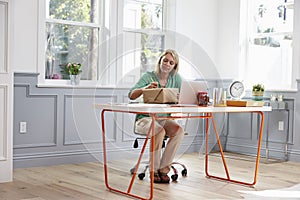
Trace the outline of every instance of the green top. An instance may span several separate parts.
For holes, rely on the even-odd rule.
[[[131,93],[131,92],[136,89],[145,87],[151,83],[152,82],[158,82],[158,88],[161,88],[161,85],[160,85],[158,76],[152,71],[153,72],[146,72],[139,80],[130,90],[128,94],[129,97]],[[180,92],[180,89],[182,80],[180,75],[178,74],[173,75],[175,76],[170,75],[168,78],[167,84],[166,84],[165,88],[178,88]],[[149,117],[149,115],[146,115],[138,114],[136,118],[136,120],[140,119],[144,117]],[[170,115],[163,114],[157,116],[168,116]]]

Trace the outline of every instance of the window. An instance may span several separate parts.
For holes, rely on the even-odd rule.
[[[46,30],[45,75],[45,79],[69,79],[68,72],[65,67],[68,62],[82,63],[82,67],[81,80],[97,80],[97,71],[99,52],[99,37],[100,33],[99,16],[99,5],[97,0],[66,0],[62,1],[58,0],[48,0],[46,3]]]
[[[123,8],[123,25],[122,29],[124,34],[123,49],[124,54],[122,57],[123,70],[120,78],[121,84],[127,84],[131,86],[136,82],[143,73],[154,70],[158,57],[163,51],[165,47],[164,25],[163,21],[164,9],[163,0],[125,0]]]
[[[55,85],[66,84],[69,77],[65,67],[68,62],[82,63],[81,84],[94,86],[94,84],[103,86],[108,85],[114,86],[131,87],[143,73],[149,70],[153,70],[158,57],[165,48],[164,17],[164,0],[120,0],[116,1],[106,0],[45,0],[40,5],[43,11],[39,14],[45,20],[41,28],[41,37],[39,41],[45,45],[43,49],[41,45],[40,55],[45,58],[40,58],[39,62],[43,64],[43,68],[39,70],[44,76],[39,78],[39,83],[51,84]]]
[[[261,83],[265,84],[265,87],[269,89],[291,89],[293,86],[292,68],[293,40],[294,8],[294,0],[248,0],[247,8],[248,10],[248,15],[241,19],[241,24],[247,24],[246,30],[244,34],[245,38],[242,48],[244,49],[241,59],[246,61],[240,64],[245,67],[243,75],[244,80],[249,84],[248,86],[252,85],[255,83]]]

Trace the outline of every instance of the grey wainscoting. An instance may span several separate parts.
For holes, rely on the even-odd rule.
[[[91,88],[71,88],[73,87],[57,88],[37,87],[37,78],[38,74],[15,73],[14,96],[14,168],[22,167],[39,166],[58,164],[83,162],[88,161],[102,160],[102,142],[100,124],[100,111],[93,106],[97,103],[118,102],[121,96],[127,95],[127,90],[121,89],[118,91],[108,88],[99,89]],[[108,152],[118,155],[115,147],[119,142],[117,137],[121,132],[116,128],[118,123],[117,115],[107,114],[109,119],[106,125],[107,128]],[[26,122],[26,133],[20,133],[20,122]]]
[[[14,168],[83,162],[92,161],[102,161],[102,143],[100,119],[100,110],[95,108],[95,103],[105,103],[109,102],[120,103],[128,102],[127,94],[129,88],[78,88],[66,87],[62,88],[44,87],[37,87],[37,80],[38,74],[28,73],[15,73],[14,94]],[[269,136],[269,156],[277,158],[281,158],[284,153],[284,149],[281,142],[284,138],[284,131],[278,131],[278,121],[284,121],[284,124],[288,124],[288,156],[289,160],[300,161],[300,140],[297,132],[300,128],[296,122],[299,114],[296,108],[299,103],[300,96],[298,92],[284,93],[290,110],[289,114],[289,123],[287,121],[287,113],[279,111],[273,111],[266,115],[266,121],[264,131],[264,141],[262,145],[262,155],[265,155],[265,142],[267,129]],[[217,125],[225,150],[239,153],[256,154],[258,116],[254,114],[217,114],[216,119]],[[128,158],[136,155],[137,150],[133,150],[133,143],[136,137],[133,132],[134,115],[121,113],[115,114],[107,112],[105,116],[107,120],[105,124],[107,140],[107,149],[110,159]],[[185,126],[187,134],[180,148],[178,154],[189,152],[204,152],[204,123],[197,120],[181,120],[180,123]],[[218,87],[226,88],[230,84],[230,80],[209,80],[209,88]],[[215,134],[210,134],[209,150],[217,150],[216,141],[213,136]],[[26,133],[20,133],[20,122],[26,122]]]
[[[100,119],[100,110],[94,107],[95,103],[105,103],[110,102],[121,103],[128,102],[128,88],[78,88],[66,87],[62,88],[44,87],[36,87],[38,74],[24,73],[15,73],[14,96],[14,168],[37,166],[94,161],[102,161],[102,143]],[[133,142],[137,136],[133,132],[134,115],[121,113],[115,114],[106,111],[106,123],[107,149],[110,159],[124,158],[133,156],[140,150],[133,150]],[[197,120],[189,120],[186,127],[188,132],[180,148],[179,153],[198,151],[203,143],[203,133],[196,134],[203,129]],[[26,122],[26,133],[20,133],[20,122]],[[184,125],[187,121],[183,120],[180,122]]]

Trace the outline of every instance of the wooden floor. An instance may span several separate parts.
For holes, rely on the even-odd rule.
[[[254,188],[249,187],[206,178],[204,172],[204,156],[197,153],[185,154],[177,159],[188,167],[188,177],[183,177],[180,175],[177,182],[172,182],[169,184],[155,184],[154,199],[178,199],[182,200],[203,199],[280,199],[284,198],[288,199],[300,199],[300,163],[288,162],[266,162],[262,159],[259,167],[259,171],[257,183]],[[0,184],[0,200],[18,200],[22,199],[31,200],[65,200],[74,199],[78,200],[125,199],[132,199],[111,192],[106,189],[104,182],[104,176],[102,163],[88,163],[65,165],[19,169],[14,170],[14,181],[10,183],[4,183]],[[239,155],[230,154],[227,158],[227,163],[233,178],[238,178],[244,180],[252,180],[253,174],[253,158],[243,156],[241,161]],[[135,161],[133,160],[128,160],[124,161],[115,161],[110,163],[111,181],[111,185],[127,189],[125,185],[129,183],[130,175],[129,170]],[[149,191],[149,176],[147,172],[145,179],[141,182],[137,177],[133,191],[141,195]],[[222,167],[219,165],[220,157],[214,155],[210,157],[210,172],[216,174],[223,173]],[[178,165],[177,169],[180,173],[182,168]]]

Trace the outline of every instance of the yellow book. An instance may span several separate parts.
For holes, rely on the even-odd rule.
[[[227,100],[227,106],[231,106],[244,107],[260,107],[264,106],[264,101],[260,101],[248,100]]]

